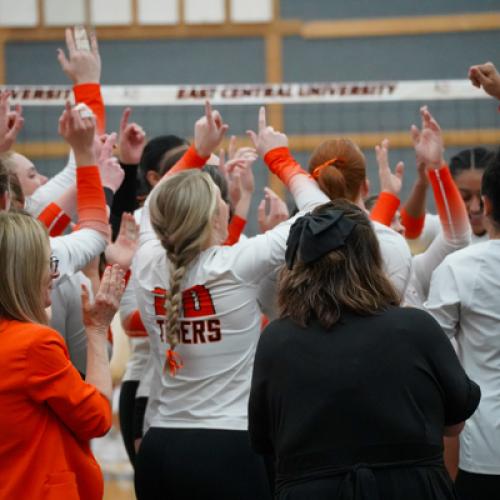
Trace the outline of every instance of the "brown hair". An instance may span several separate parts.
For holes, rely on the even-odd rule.
[[[345,198],[351,201],[355,201],[359,194],[362,185],[366,178],[366,161],[364,156],[359,147],[350,140],[345,138],[339,138],[325,141],[314,150],[309,161],[309,171],[316,179],[321,189],[330,199]]]
[[[339,199],[317,207],[312,213],[319,214],[334,209],[343,211],[345,216],[357,224],[345,241],[345,245],[326,254],[316,261],[306,265],[298,258],[292,269],[283,268],[280,274],[278,297],[280,317],[288,317],[304,327],[315,317],[324,328],[330,328],[339,320],[343,311],[350,311],[360,315],[372,315],[390,306],[399,304],[398,294],[384,272],[382,259],[377,238],[365,213],[359,208],[346,200]]]

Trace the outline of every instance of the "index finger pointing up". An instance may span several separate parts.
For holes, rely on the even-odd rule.
[[[67,28],[65,31],[66,44],[69,54],[70,58],[76,51],[76,47],[75,42],[73,35],[73,32],[71,28]]]
[[[264,106],[261,106],[259,110],[259,116],[258,121],[259,129],[259,133],[263,131],[267,126],[266,117],[266,110]]]
[[[206,100],[205,103],[205,116],[207,120],[209,127],[214,127],[214,118],[213,118],[211,105],[209,100]]]

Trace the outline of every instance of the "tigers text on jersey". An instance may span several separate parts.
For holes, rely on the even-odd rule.
[[[290,219],[264,234],[243,241],[233,246],[214,246],[204,251],[188,268],[182,283],[183,303],[180,319],[180,336],[176,351],[180,356],[184,366],[173,378],[167,370],[155,381],[150,400],[151,427],[205,428],[247,430],[247,406],[254,355],[260,331],[261,314],[257,301],[260,281],[284,261],[285,245],[291,223]],[[157,374],[161,373],[165,362],[165,353],[169,346],[162,337],[162,325],[165,320],[165,294],[169,287],[170,266],[165,251],[158,240],[152,239],[141,245],[134,262],[137,299],[142,318],[149,335]]]

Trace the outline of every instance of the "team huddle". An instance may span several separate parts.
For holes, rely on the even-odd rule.
[[[0,354],[0,399],[5,410],[0,417],[0,498],[102,499],[103,477],[88,443],[111,428],[112,383],[109,362],[113,341],[111,322],[117,311],[131,350],[121,385],[119,408],[122,438],[135,473],[137,499],[401,499],[495,499],[500,483],[500,426],[497,415],[500,398],[500,152],[480,147],[464,150],[446,161],[442,129],[426,105],[420,109],[420,126],[411,125],[417,176],[407,200],[400,200],[405,165],[389,166],[389,142],[385,139],[375,148],[381,192],[370,195],[365,155],[351,139],[334,137],[316,146],[305,170],[292,156],[286,135],[270,126],[263,107],[245,145],[228,135],[229,126],[208,101],[194,128],[193,142],[172,134],[148,138],[140,124],[131,122],[131,108],[124,109],[118,133],[106,132],[106,108],[100,90],[101,61],[94,33],[83,47],[70,29],[66,30],[67,53],[58,50],[59,65],[72,82],[75,105],[67,103],[59,120],[59,132],[71,149],[66,167],[50,179],[41,175],[29,159],[15,152],[17,136],[24,123],[21,106],[11,107],[9,91],[0,92]],[[255,187],[253,167],[258,157],[283,184],[293,199],[292,209],[268,186],[255,214],[250,209]],[[469,68],[470,82],[500,101],[500,76],[491,62]],[[256,215],[261,233],[245,237],[247,220]],[[426,213],[428,191],[434,196],[437,215]]]

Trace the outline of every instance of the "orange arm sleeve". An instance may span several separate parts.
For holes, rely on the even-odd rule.
[[[235,244],[239,241],[241,235],[246,225],[246,220],[242,218],[235,214],[231,219],[231,220],[228,226],[228,236],[224,244],[226,246],[231,246]]]
[[[51,237],[55,237],[61,235],[71,222],[71,218],[63,211],[61,207],[55,203],[50,203],[40,214],[38,218],[47,228]]]
[[[376,202],[371,211],[370,216],[371,220],[375,221],[390,227],[394,216],[400,204],[399,198],[391,193],[384,191],[380,193],[380,194]]]
[[[267,152],[263,159],[272,173],[278,176],[281,181],[288,187],[290,181],[295,175],[300,174],[309,175],[294,158],[287,147],[280,147]]]
[[[166,177],[187,169],[198,168],[200,169],[206,164],[209,157],[203,157],[199,156],[194,146],[195,145],[191,145],[184,154],[174,166],[166,173],[164,177]]]
[[[465,233],[468,229],[469,224],[468,217],[465,205],[458,189],[453,180],[448,167],[445,165],[438,169],[429,170],[428,176],[431,183],[436,202],[438,212],[445,236],[449,239]]]
[[[97,166],[80,166],[76,168],[77,186],[77,208],[79,219],[79,228],[85,227],[94,229],[108,236],[109,232],[108,216],[105,197],[101,181],[99,170]]]
[[[101,93],[101,89],[99,83],[86,83],[73,86],[73,90],[76,103],[83,103],[90,107],[96,117],[97,127],[97,133],[101,134],[105,133],[106,127],[106,120],[104,102]]]
[[[405,229],[405,237],[408,239],[415,239],[419,237],[422,232],[424,226],[425,220],[425,214],[417,218],[410,216],[404,207],[401,211],[401,222]]]

